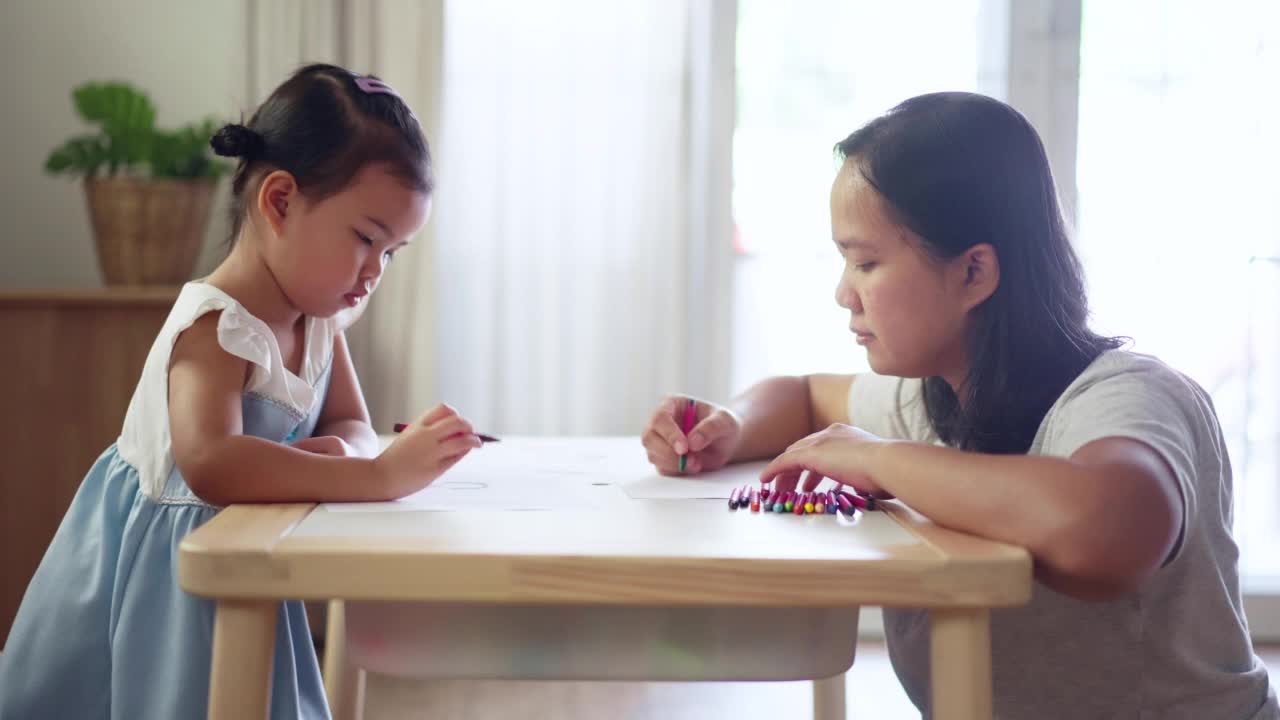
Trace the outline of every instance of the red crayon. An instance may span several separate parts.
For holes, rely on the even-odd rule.
[[[760,512],[760,500],[759,493],[760,491],[753,489],[750,495],[750,508],[752,512]]]
[[[793,511],[795,515],[804,515],[805,498],[805,494],[803,493],[797,492],[793,507]]]
[[[842,493],[837,495],[837,501],[842,512],[844,512],[847,516],[851,516],[855,513],[855,508],[845,494]]]
[[[860,509],[867,510],[874,509],[874,499],[870,498],[865,498],[861,496],[842,491],[841,495],[845,497],[856,507]]]

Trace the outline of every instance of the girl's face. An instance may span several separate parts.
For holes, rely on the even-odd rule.
[[[831,189],[832,237],[846,264],[836,291],[836,303],[850,311],[850,329],[867,351],[869,364],[876,373],[904,377],[943,376],[956,388],[966,373],[965,337],[968,327],[968,310],[976,305],[971,263],[983,260],[971,255],[990,251],[989,245],[979,245],[951,260],[940,261],[925,253],[923,239],[891,218],[878,192],[868,183],[852,159],[845,162]]]
[[[262,185],[263,201],[271,206],[261,210],[279,219],[272,224],[275,231],[264,252],[268,267],[293,306],[306,315],[329,317],[364,303],[377,286],[384,270],[397,251],[405,246],[424,225],[430,210],[430,195],[410,188],[380,165],[365,166],[346,188],[316,203],[309,202],[286,173],[286,180],[274,189],[270,175]]]

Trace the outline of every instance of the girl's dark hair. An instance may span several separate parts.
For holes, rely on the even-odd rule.
[[[869,184],[879,192],[892,218],[924,239],[925,251],[938,259],[952,259],[978,243],[992,244],[1000,265],[999,287],[975,312],[974,325],[967,341],[968,374],[961,399],[942,377],[925,377],[923,395],[930,424],[943,442],[962,449],[995,453],[1026,453],[1045,414],[1068,385],[1103,351],[1121,346],[1123,339],[1100,336],[1089,330],[1083,270],[1070,242],[1044,146],[1030,123],[1013,108],[989,96],[949,91],[911,98],[864,126],[836,145],[838,155],[854,162]]]
[[[210,145],[218,155],[241,158],[232,180],[231,241],[237,237],[246,214],[245,191],[251,179],[262,176],[264,170],[282,169],[293,175],[301,192],[314,203],[343,190],[365,165],[382,164],[410,187],[427,194],[434,188],[428,143],[414,114],[397,94],[380,90],[386,87],[375,76],[361,76],[334,65],[313,64],[300,68],[265,100],[246,125],[232,124],[224,126],[211,138]]]

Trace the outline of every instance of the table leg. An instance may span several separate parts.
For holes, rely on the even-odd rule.
[[[829,678],[813,680],[813,720],[846,720],[846,700],[845,696],[846,678],[844,672]]]
[[[346,650],[344,603],[340,600],[331,600],[328,605],[323,676],[330,709],[334,720],[362,720],[366,677],[364,670],[349,663]]]
[[[992,716],[992,698],[990,613],[989,609],[932,609],[931,614],[931,637],[932,717],[936,720],[989,720]]]
[[[218,600],[215,615],[208,715],[210,720],[237,720],[269,717],[269,701],[278,607],[278,601],[232,600]]]

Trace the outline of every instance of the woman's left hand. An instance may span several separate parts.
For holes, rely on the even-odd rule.
[[[833,424],[827,428],[797,441],[767,465],[760,475],[762,484],[776,480],[775,489],[784,492],[795,490],[802,471],[809,471],[799,489],[805,493],[814,490],[825,476],[840,484],[849,485],[861,494],[884,498],[893,497],[882,488],[869,471],[871,455],[889,442],[870,433],[849,425]]]
[[[291,447],[312,453],[340,457],[355,457],[359,456],[355,449],[342,438],[334,435],[325,435],[305,438],[292,443]]]

